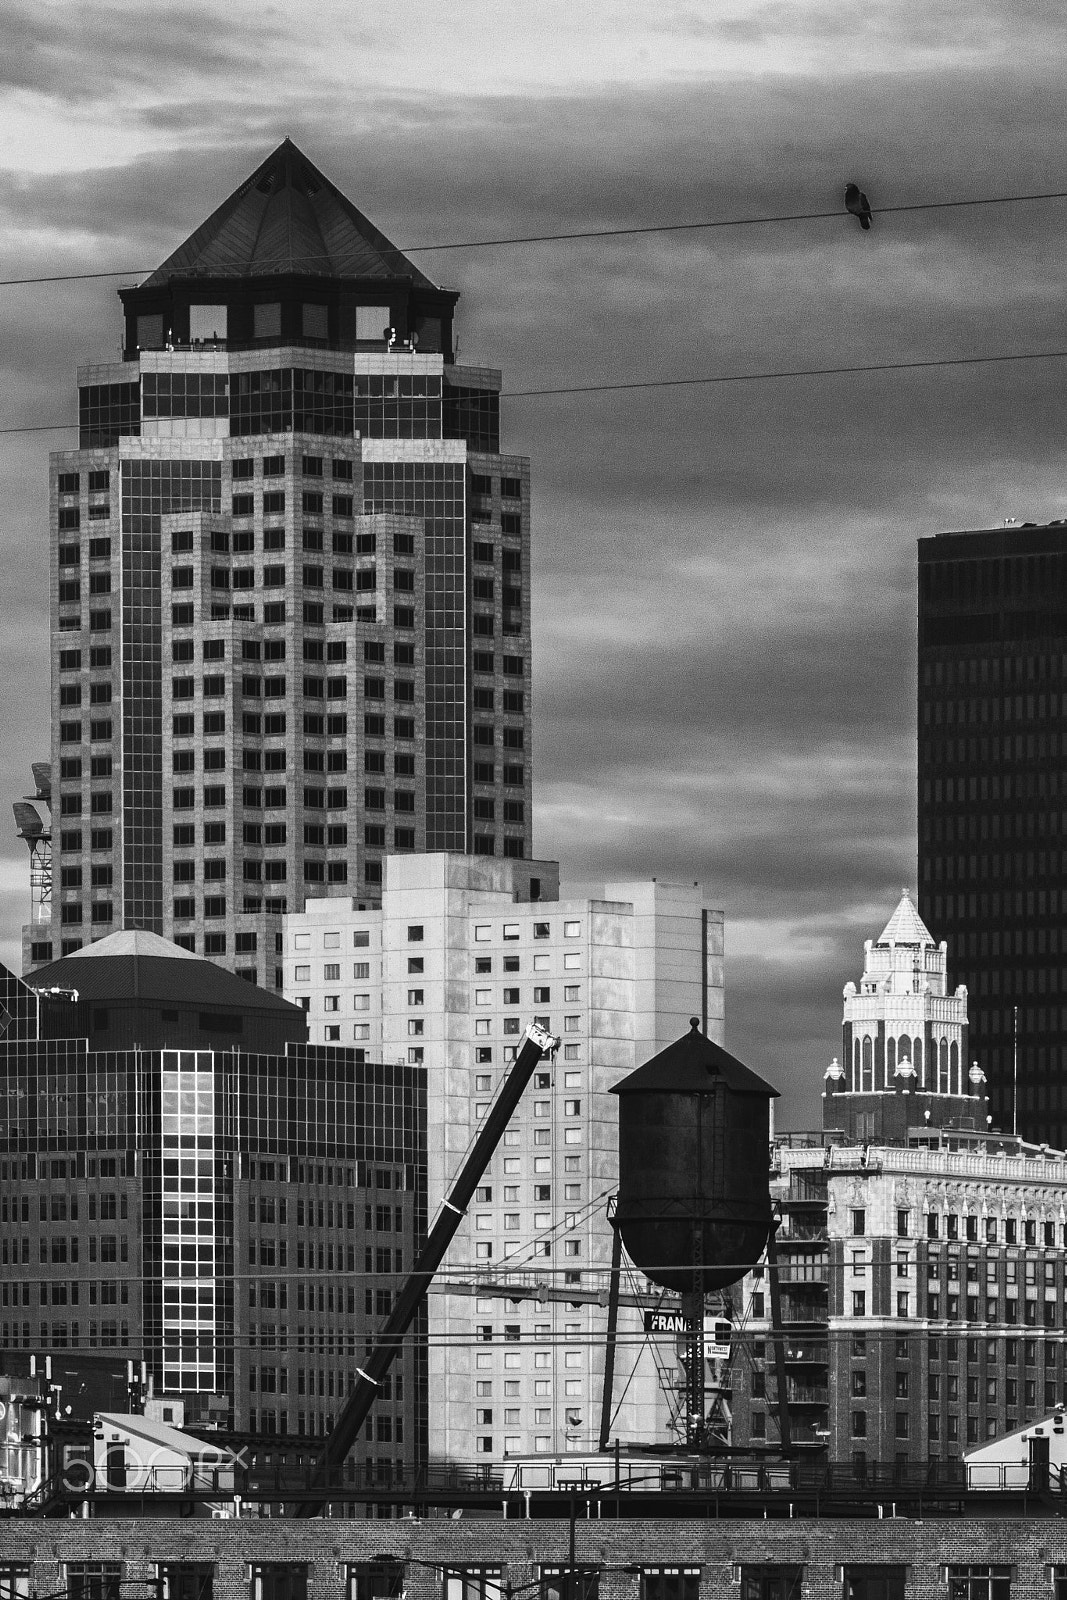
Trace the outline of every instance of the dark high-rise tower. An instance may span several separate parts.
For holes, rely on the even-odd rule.
[[[1010,1132],[1013,1126],[1017,1059],[1019,1134],[1062,1147],[1067,1139],[1067,928],[1067,633],[1067,525],[1027,525],[925,538],[919,542],[918,775],[919,882],[924,915],[949,944],[951,982],[967,985],[972,1049],[989,1080],[994,1121]]]
[[[149,929],[273,987],[281,982],[275,942],[282,912],[302,909],[305,893],[378,901],[385,852],[446,849],[517,858],[530,855],[528,462],[499,454],[499,372],[455,366],[452,321],[457,295],[432,284],[288,140],[139,287],[119,291],[125,313],[122,361],[79,372],[81,448],[52,457],[52,753],[55,889],[51,937],[38,926],[28,937],[28,966],[39,965],[122,926]]]

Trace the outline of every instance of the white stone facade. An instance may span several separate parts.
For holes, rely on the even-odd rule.
[[[284,993],[308,1009],[312,1040],[365,1049],[367,1059],[401,1059],[427,1067],[430,1211],[454,1176],[528,1023],[537,1020],[563,1040],[557,1059],[543,1063],[499,1147],[440,1277],[464,1292],[433,1292],[430,1303],[431,1452],[458,1459],[588,1449],[598,1438],[604,1372],[606,1295],[612,1236],[605,1209],[618,1179],[614,1083],[684,1032],[695,1014],[722,1043],[724,1013],[722,913],[709,907],[698,884],[609,883],[602,897],[559,898],[557,866],[546,862],[487,860],[444,854],[387,857],[381,910],[359,910],[340,898],[308,902],[304,913],[285,919]],[[621,1308],[611,1438],[647,1441],[670,1437],[670,1409],[642,1334],[639,1309]],[[547,1290],[514,1303],[499,1286]],[[673,1367],[673,1348],[659,1356]]]

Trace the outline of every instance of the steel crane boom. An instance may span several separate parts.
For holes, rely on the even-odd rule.
[[[296,1517],[310,1517],[328,1501],[327,1479],[331,1468],[341,1465],[357,1440],[385,1376],[402,1346],[402,1340],[424,1299],[498,1143],[539,1061],[559,1048],[560,1039],[535,1024],[526,1028],[524,1041],[429,1232],[425,1242],[363,1366],[359,1368],[356,1383],[338,1413],[329,1438],[312,1472],[311,1489],[324,1488],[322,1500],[308,1500],[294,1507]]]

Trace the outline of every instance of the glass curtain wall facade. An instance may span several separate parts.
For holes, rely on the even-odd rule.
[[[146,1362],[158,1391],[184,1395],[194,1412],[208,1403],[215,1422],[240,1429],[314,1436],[326,1433],[376,1329],[384,1319],[426,1227],[425,1082],[421,1071],[403,1065],[356,1067],[353,1051],[292,1044],[283,1055],[250,1055],[224,1050],[89,1052],[83,1040],[22,1038],[0,1040],[0,1352],[114,1352]],[[425,1457],[427,1427],[425,1347],[412,1340],[398,1359],[374,1416],[374,1459],[384,1468]]]
[[[919,541],[918,814],[920,900],[933,927],[948,941],[950,981],[967,986],[972,1053],[989,1079],[994,1123],[1061,1148],[1067,1143],[1067,985],[1064,978],[1067,857],[1062,840],[1067,785],[1067,528],[1056,524],[943,535]]]
[[[125,290],[124,360],[79,371],[80,447],[51,458],[52,757],[55,804],[53,926],[26,931],[27,971],[125,925],[155,931],[268,987],[281,986],[280,917],[312,894],[378,902],[385,852],[449,850],[520,859],[530,855],[529,469],[524,458],[499,454],[499,371],[454,365],[450,319],[457,296],[432,285],[288,145],[138,289]],[[311,204],[338,263],[310,276],[295,258],[234,265],[225,209],[245,240],[252,202],[304,219]],[[217,225],[221,266],[210,256]]]

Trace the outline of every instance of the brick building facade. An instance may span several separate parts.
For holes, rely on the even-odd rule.
[[[569,1526],[566,1519],[493,1519],[486,1521],[216,1521],[171,1519],[4,1523],[0,1551],[0,1580],[14,1600],[34,1594],[79,1597],[110,1592],[86,1587],[103,1567],[118,1573],[129,1594],[154,1593],[161,1575],[167,1600],[263,1600],[267,1593],[290,1600],[369,1600],[369,1595],[405,1595],[410,1600],[468,1600],[505,1593],[560,1595],[560,1570],[568,1561]],[[843,1600],[1055,1600],[1067,1575],[1067,1522],[1055,1517],[984,1516],[972,1507],[968,1516],[764,1520],[753,1518],[578,1520],[575,1527],[575,1561],[598,1571],[599,1600]]]

